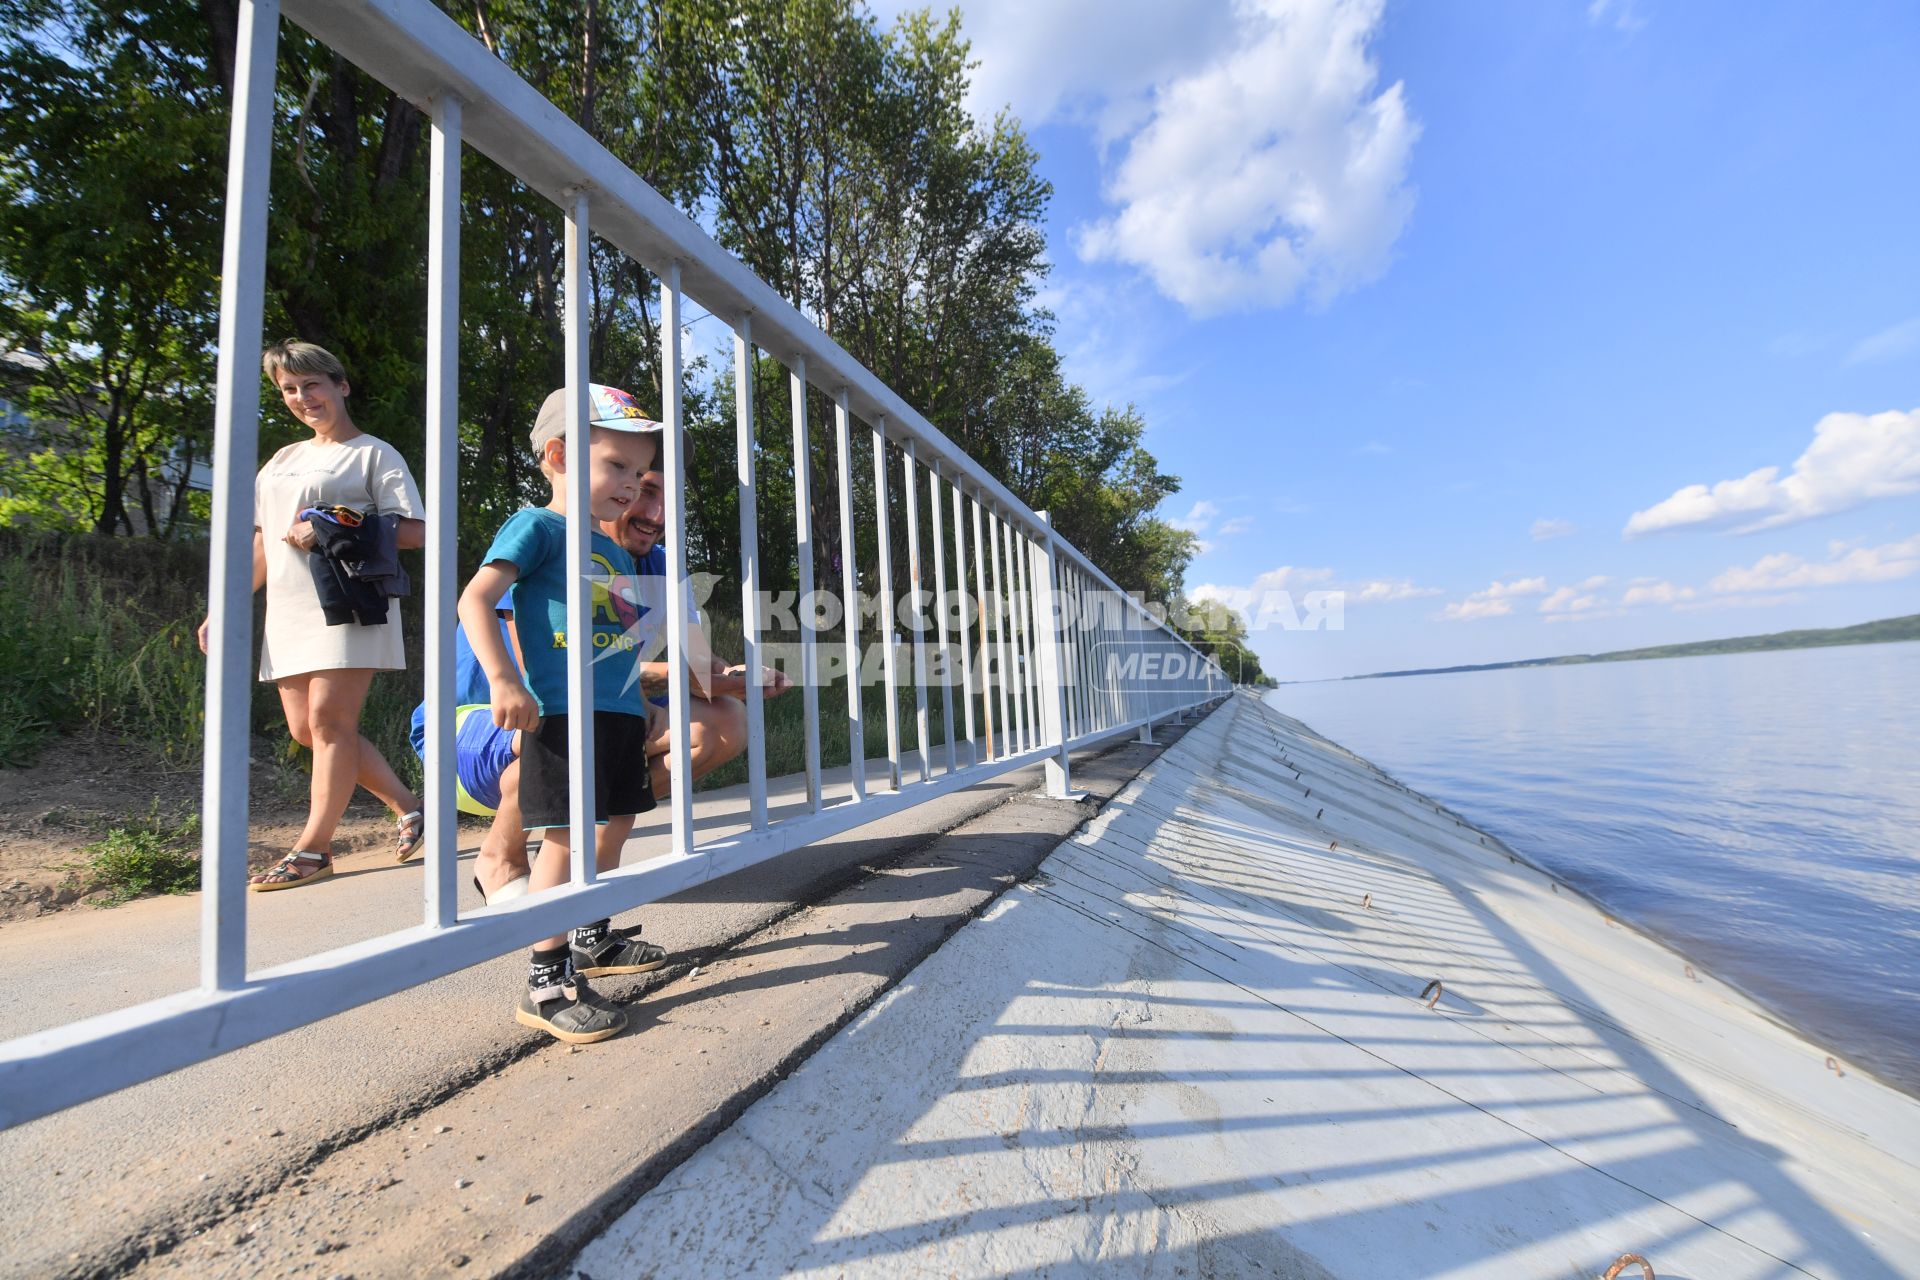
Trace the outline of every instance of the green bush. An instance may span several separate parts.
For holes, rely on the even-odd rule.
[[[152,750],[160,760],[180,767],[199,764],[204,730],[206,665],[195,632],[206,611],[207,543],[52,534],[0,528],[0,767],[31,765],[60,735],[86,729],[114,734]],[[411,785],[419,785],[419,769],[407,741],[407,722],[421,690],[419,609],[407,608],[408,671],[377,676],[363,714],[363,730]],[[251,730],[281,744],[284,763],[304,762],[309,754],[287,736],[276,689],[270,684],[252,683]],[[256,596],[253,651],[257,653],[264,614]]]
[[[205,612],[206,543],[38,534],[0,528],[0,767],[30,764],[60,735],[82,729],[109,732],[151,748],[163,761],[188,768],[201,760],[206,670],[194,633]],[[421,767],[408,742],[410,714],[422,695],[422,625],[417,600],[406,605],[408,670],[377,675],[361,717],[362,730],[412,788],[421,786]],[[768,777],[804,770],[803,694],[797,689],[764,704]],[[255,682],[251,708],[252,730],[277,746],[278,760],[303,770],[311,757],[287,736],[275,687]],[[830,768],[850,755],[845,678],[819,689],[822,761]],[[872,687],[862,690],[865,750],[869,758],[885,754],[885,691]],[[715,651],[730,662],[742,658],[739,618],[717,611],[709,617]],[[909,684],[898,691],[903,759],[912,756],[916,745],[914,692]],[[739,783],[747,776],[743,757],[702,780],[702,790]],[[929,739],[943,751],[945,738],[939,689],[931,688],[929,696]],[[820,650],[837,652],[843,640],[837,630],[820,635]],[[255,600],[256,653],[263,613]],[[793,643],[797,636],[767,635],[769,642]]]
[[[0,730],[0,765],[29,765],[57,735],[82,728],[113,731],[146,743],[168,759],[197,759],[199,748],[202,660],[192,637],[202,607],[198,581],[204,578],[204,551],[155,541],[30,534],[0,529],[0,703],[7,726]]]
[[[195,891],[200,885],[200,862],[198,854],[199,820],[193,813],[173,818],[162,817],[156,807],[145,819],[130,826],[112,828],[106,836],[84,850],[91,856],[86,869],[89,891],[105,891],[98,904],[109,907],[148,893],[180,894]]]

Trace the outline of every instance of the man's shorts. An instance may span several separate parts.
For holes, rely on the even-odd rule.
[[[513,748],[514,731],[502,729],[493,723],[491,709],[488,704],[468,704],[457,707],[455,712],[456,806],[459,811],[491,818],[501,803],[501,776],[516,757]],[[414,724],[413,746],[424,762],[424,722],[421,716]]]
[[[609,816],[627,816],[647,812],[656,807],[646,760],[647,718],[615,712],[593,712],[596,822],[605,822]],[[524,827],[529,830],[568,825],[570,814],[567,714],[544,716],[537,731],[521,735],[520,800]]]

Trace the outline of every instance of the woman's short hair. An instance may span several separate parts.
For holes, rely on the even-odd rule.
[[[266,349],[262,358],[262,365],[267,378],[276,383],[283,372],[298,375],[324,375],[339,383],[347,383],[346,371],[339,359],[326,349],[315,344],[289,338],[274,344]]]

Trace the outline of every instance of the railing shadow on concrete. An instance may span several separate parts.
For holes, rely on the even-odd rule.
[[[1071,797],[1070,751],[1214,701],[1230,687],[1223,671],[1116,584],[912,407],[427,0],[240,0],[238,14],[216,394],[199,983],[196,988],[0,1043],[0,1126],[12,1126],[454,972],[596,917],[614,915],[1030,764],[1044,764],[1049,795]],[[767,783],[760,700],[750,697],[745,818],[717,837],[702,832],[684,758],[673,759],[665,848],[601,877],[591,860],[592,748],[587,716],[573,720],[572,882],[504,907],[462,912],[453,813],[453,651],[457,516],[460,178],[470,148],[555,204],[565,220],[564,279],[582,280],[594,236],[644,265],[659,282],[666,524],[686,527],[682,319],[692,300],[733,329],[744,662],[758,673],[764,636],[753,371],[761,353],[787,367],[796,456],[825,458],[837,489],[842,605],[858,600],[859,549],[870,544],[885,626],[875,628],[888,698],[886,788],[846,768],[843,799],[829,792],[834,762],[821,760],[821,636],[802,611],[799,674],[805,709],[805,791],[785,815]],[[429,836],[419,923],[261,969],[250,963],[247,884],[252,504],[259,426],[259,381],[276,65],[281,13],[430,117],[426,389],[426,810]],[[682,539],[668,538],[665,611],[672,726],[687,741],[689,576]],[[569,453],[585,453],[588,290],[564,290]],[[810,465],[794,471],[793,549],[801,600],[814,595],[815,536]],[[569,520],[569,631],[581,634],[591,605],[587,522]],[[895,600],[889,492],[898,492],[908,554],[905,597]],[[590,705],[591,649],[577,644],[568,653],[569,704]],[[833,449],[817,449],[810,397],[832,404]],[[848,743],[864,743],[861,700],[849,681]],[[586,511],[586,468],[569,472],[569,510]],[[872,494],[876,529],[855,529],[856,496]],[[861,667],[857,624],[842,639],[850,667]],[[909,683],[916,698],[910,725],[893,711]],[[943,742],[930,733],[930,701],[945,708]]]
[[[1337,884],[1338,849],[1304,848],[1296,833],[1316,808],[1294,809],[1282,835],[1253,820],[1275,795],[1278,771],[1248,752],[1245,743],[1149,790],[1155,807],[1128,813],[1126,793],[985,924],[962,932],[940,953],[946,970],[916,973],[916,995],[875,1010],[715,1142],[709,1161],[677,1170],[580,1258],[589,1271],[632,1256],[721,1269],[746,1260],[722,1235],[743,1220],[757,1266],[871,1271],[909,1262],[959,1274],[1192,1274],[1595,1275],[1626,1250],[1679,1259],[1661,1277],[1812,1275],[1870,1279],[1907,1274],[1808,1188],[1766,1134],[1735,1123],[1672,1065],[1705,1069],[1685,1048],[1630,1031],[1602,1012],[1604,997],[1487,903],[1513,894],[1487,859],[1448,856],[1452,818],[1422,822],[1416,809],[1385,814],[1404,836],[1365,834],[1382,802],[1338,814],[1340,850],[1357,843],[1367,876]],[[1465,1018],[1421,1007],[1416,980],[1440,964],[1487,1012]],[[1042,912],[1054,945],[1037,952],[993,928],[1023,912]],[[1336,895],[1353,927],[1333,930],[1294,903]],[[1360,883],[1395,910],[1419,909],[1419,930],[1359,907]],[[933,1078],[882,1087],[892,1050]],[[1230,851],[1244,879],[1224,884],[1215,867]],[[1366,1241],[1379,1242],[1373,1270],[1352,1265]],[[703,1207],[683,1213],[681,1192],[699,1184]],[[863,1107],[850,1095],[879,1086],[890,1095]],[[1040,972],[1004,962],[1045,955]],[[1348,1265],[1324,1267],[1320,1245]],[[1396,952],[1378,945],[1407,927]]]

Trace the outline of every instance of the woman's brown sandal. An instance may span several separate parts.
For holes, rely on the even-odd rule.
[[[395,850],[396,861],[404,864],[422,854],[425,830],[424,817],[422,811],[416,810],[400,816],[397,823],[399,834]]]
[[[249,878],[250,891],[266,892],[295,887],[331,877],[334,869],[330,853],[297,850],[287,855],[267,870]]]

